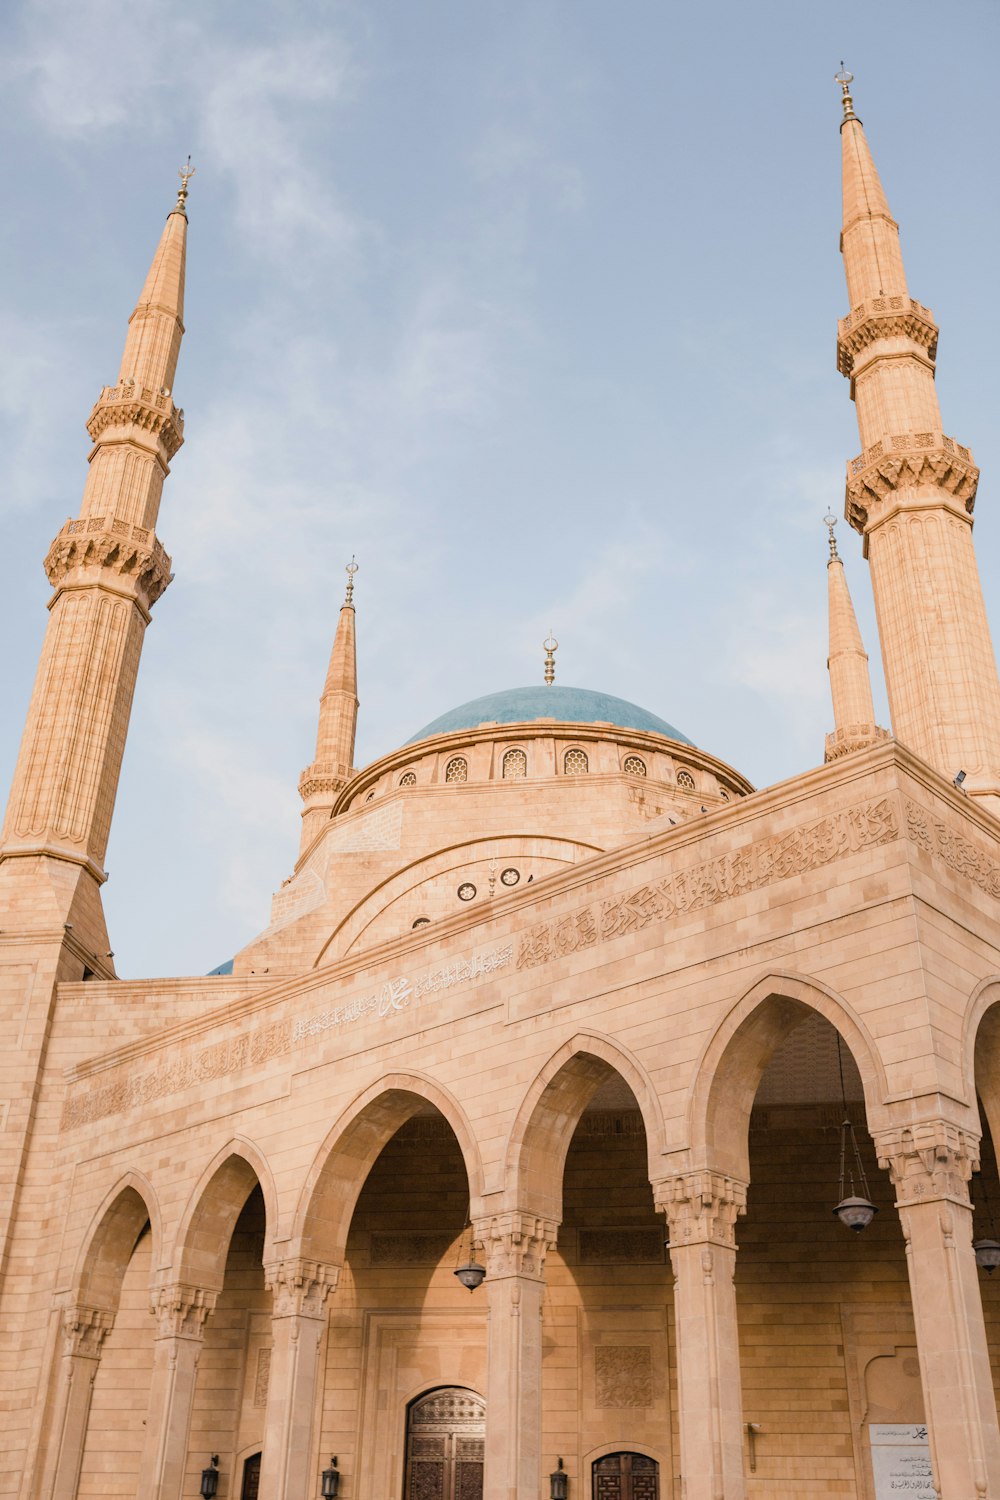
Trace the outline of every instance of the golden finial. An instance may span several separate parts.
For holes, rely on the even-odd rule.
[[[358,570],[354,555],[352,555],[351,562],[344,568],[348,578],[344,603],[344,607],[353,607],[354,576]]]
[[[543,643],[543,647],[546,653],[544,679],[546,685],[552,685],[555,677],[555,670],[554,653],[558,648],[559,644],[552,634],[551,629],[549,635]]]
[[[842,59],[840,71],[835,75],[835,81],[839,83],[842,89],[842,101],[844,113],[844,120],[858,120],[854,110],[852,97],[849,91],[854,78],[853,74],[846,70]]]
[[[836,516],[830,510],[824,517],[824,524],[828,527],[830,555],[830,562],[840,560],[834,531],[837,520]]]
[[[189,154],[184,168],[178,170],[178,176],[182,179],[174,212],[186,213],[186,202],[188,195],[188,185],[191,178],[195,173],[196,169],[191,166],[191,158]]]

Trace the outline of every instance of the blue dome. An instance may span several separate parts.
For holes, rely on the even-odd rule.
[[[615,726],[660,735],[687,744],[693,743],[672,725],[636,705],[615,696],[575,687],[551,685],[534,685],[486,695],[452,709],[427,725],[406,743],[413,744],[431,736],[471,729],[487,723],[518,724],[544,719],[581,724],[608,723]]]

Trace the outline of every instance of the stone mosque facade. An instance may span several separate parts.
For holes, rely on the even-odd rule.
[[[845,515],[870,564],[892,733],[875,724],[867,664],[832,529],[828,572],[833,723],[823,764],[763,791],[655,715],[612,696],[545,683],[465,703],[363,770],[353,768],[357,697],[352,574],[322,695],[315,758],[302,775],[302,850],[261,934],[217,974],[153,981],[118,979],[101,908],[104,861],[144,631],[172,567],[156,532],[162,485],[184,433],[172,393],[183,328],[187,176],[129,323],[119,378],[101,391],[87,425],[93,444],[80,514],[61,528],[46,558],[50,616],[0,844],[0,1494],[4,1499],[313,1500],[794,1500],[816,1497],[1000,1500],[1000,1294],[996,1157],[1000,1115],[1000,690],[971,536],[978,473],[968,447],[944,433],[935,390],[936,324],[908,290],[897,229],[843,76],[843,241],[849,310],[838,326],[838,362],[857,408],[861,451],[847,463]]]

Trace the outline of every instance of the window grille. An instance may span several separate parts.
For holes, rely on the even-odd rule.
[[[502,764],[502,779],[524,779],[527,775],[527,756],[523,750],[515,748],[507,750],[503,757]]]
[[[445,772],[445,782],[450,783],[465,783],[468,779],[468,767],[467,760],[459,755],[448,762]]]
[[[582,749],[574,748],[565,752],[563,768],[566,775],[578,775],[587,773],[589,769],[589,764],[587,755]]]
[[[647,774],[645,762],[638,756],[630,755],[625,758],[623,769],[626,774],[644,778]]]
[[[680,770],[677,775],[677,783],[680,788],[691,791],[695,790],[695,782],[690,773],[685,770]]]

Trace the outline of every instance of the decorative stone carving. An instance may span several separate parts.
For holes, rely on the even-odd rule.
[[[167,393],[139,386],[134,382],[103,388],[88,420],[87,429],[95,444],[112,427],[131,427],[155,436],[163,452],[164,461],[169,462],[183,443],[183,416]]]
[[[276,1318],[297,1316],[321,1320],[325,1315],[325,1303],[328,1295],[336,1288],[341,1268],[302,1258],[293,1258],[270,1264],[264,1268],[265,1285],[272,1294],[272,1316]]]
[[[667,1217],[670,1246],[714,1242],[730,1248],[735,1247],[735,1225],[737,1218],[746,1212],[747,1184],[710,1170],[678,1175],[654,1186],[654,1198],[657,1209]]]
[[[849,808],[781,835],[751,842],[742,847],[600,903],[599,915],[589,906],[571,914],[578,931],[598,931],[603,942],[725,901],[822,866],[864,848],[891,842],[899,837],[899,821],[895,800],[888,797]],[[534,968],[560,957],[554,931],[568,928],[570,918],[537,925],[519,937],[517,968]]]
[[[268,1345],[261,1347],[258,1351],[254,1386],[253,1405],[258,1408],[266,1407],[269,1389],[272,1354],[272,1347]]]
[[[600,1408],[644,1408],[653,1405],[652,1354],[649,1345],[626,1345],[598,1344],[594,1350],[595,1388],[595,1405]]]
[[[826,736],[825,747],[825,759],[827,763],[890,738],[888,732],[883,728],[875,724],[850,724],[842,726]]]
[[[172,580],[171,560],[154,534],[147,529],[119,521],[114,518],[91,517],[86,521],[67,522],[54,540],[45,559],[45,570],[50,583],[56,588],[73,570],[81,567],[108,570],[124,581],[133,583],[147,608],[154,604]]]
[[[837,351],[838,370],[847,377],[853,377],[856,357],[879,340],[907,338],[924,351],[932,364],[936,358],[939,330],[929,309],[911,299],[896,296],[889,298],[880,298],[861,304],[839,323]]]
[[[151,1309],[157,1321],[156,1339],[172,1337],[201,1340],[204,1332],[204,1324],[216,1305],[217,1293],[206,1289],[180,1283],[175,1283],[156,1289],[151,1300]]]
[[[955,872],[969,879],[988,895],[1000,900],[1000,866],[986,851],[963,834],[949,826],[947,822],[911,799],[905,798],[904,803],[906,838],[928,853],[939,858]]]
[[[343,788],[350,776],[350,767],[332,763],[314,762],[303,770],[300,776],[298,786],[299,794],[303,801],[319,794],[324,794],[330,798],[332,802]]]
[[[488,1278],[523,1276],[538,1280],[543,1279],[545,1256],[557,1243],[558,1226],[556,1222],[517,1211],[512,1211],[475,1223],[474,1244],[485,1252]]]
[[[940,1199],[951,1200],[965,1207],[969,1205],[968,1181],[979,1165],[979,1136],[943,1120],[930,1120],[881,1132],[874,1138],[880,1168],[888,1169],[900,1205]]]
[[[63,1319],[64,1354],[99,1360],[103,1343],[114,1325],[114,1315],[95,1308],[77,1305],[64,1309]]]
[[[969,450],[942,433],[895,434],[884,442],[877,442],[849,463],[846,491],[847,517],[852,527],[863,534],[870,525],[870,512],[900,489],[933,486],[954,498],[971,517],[974,509],[979,473]]]

